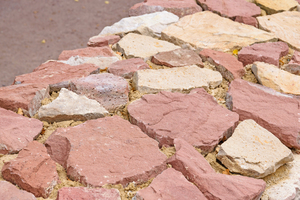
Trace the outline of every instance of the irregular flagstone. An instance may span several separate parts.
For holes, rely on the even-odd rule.
[[[300,50],[300,25],[299,27],[300,21],[300,12],[295,11],[289,12],[291,11],[285,11],[287,12],[283,12],[271,15],[257,17],[257,19],[259,23],[259,27],[264,30],[268,31],[274,34],[281,40],[287,43],[292,47],[298,50]],[[286,3],[282,3],[283,6]]]
[[[47,153],[46,148],[40,142],[34,141],[30,143],[29,142],[28,146],[21,151],[16,159],[10,161],[5,163],[2,169],[2,175],[5,180],[9,181],[23,189],[34,194],[36,197],[40,197],[47,198],[50,194],[59,179],[56,169],[56,164],[50,157]]]
[[[121,39],[120,36],[116,35],[109,35],[107,36],[94,36],[90,38],[87,44],[87,46],[92,47],[100,47],[105,46],[112,45],[116,43]]]
[[[280,93],[272,89],[256,84],[251,83],[240,79],[235,79],[230,85],[226,100],[226,104],[229,109],[239,114],[240,120],[241,121],[248,119],[253,119],[260,125],[272,133],[283,142],[282,143],[291,148],[300,149],[299,136],[300,128],[299,123],[300,101],[291,96]]]
[[[191,65],[193,66],[188,66],[184,67],[167,69],[151,70],[153,69],[147,70],[137,71],[133,77],[133,85],[135,89],[142,93],[156,93],[160,91],[165,91],[182,92],[201,87],[206,88],[214,88],[221,84],[222,80],[222,77],[220,73],[209,69],[201,68],[195,65]]]
[[[218,15],[208,11],[203,12],[199,12],[192,15],[189,15],[182,18],[178,22],[171,25],[162,31],[162,39],[173,43],[182,46],[189,45],[193,48],[200,50],[205,49],[212,49],[222,51],[229,51],[256,43],[261,42],[273,41],[277,41],[276,35],[258,29],[252,26],[247,25],[236,22],[234,22],[229,19],[221,17]]]
[[[113,52],[109,46],[104,46],[102,47],[90,47],[78,49],[72,50],[65,50],[59,55],[58,59],[61,60],[67,60],[71,57],[73,56],[88,57],[92,57],[101,56],[106,57],[115,56],[114,52]]]
[[[293,155],[290,149],[281,143],[279,139],[270,132],[259,125],[253,120],[249,119],[244,121],[239,124],[230,138],[222,144],[220,149],[217,155],[218,160],[220,160],[230,171],[235,173],[239,173],[243,175],[257,178],[261,178],[273,173],[281,166],[288,162],[293,161]]]
[[[291,94],[300,95],[300,76],[299,76],[292,74],[280,69],[273,65],[261,62],[255,62],[252,66],[252,70],[254,74],[259,82],[260,83],[265,86],[273,89],[277,91],[282,92],[289,94]]]
[[[150,69],[149,65],[146,63],[145,63],[143,59],[139,58],[131,58],[133,59],[128,59],[120,61],[118,61],[112,64],[108,67],[108,72],[118,76],[124,77],[124,78],[128,79],[132,78],[133,75],[136,71],[144,69]]]
[[[233,176],[221,174],[216,173],[202,155],[183,139],[176,138],[174,141],[176,151],[175,155],[168,160],[168,163],[172,165],[172,169],[173,168],[183,173],[186,178],[195,184],[204,195],[209,199],[215,199],[230,200],[234,199],[245,200],[255,200],[259,199],[262,194],[264,190],[266,185],[263,180],[246,177],[237,175]]]
[[[262,43],[256,44],[246,47],[244,47],[239,51],[238,56],[238,60],[244,64],[244,66],[251,64],[257,61],[263,62],[279,66],[279,59],[282,57],[287,55],[289,51],[289,48],[287,44],[283,42],[269,42],[267,43]]]
[[[286,11],[290,11],[296,9],[296,8],[298,4],[296,0],[256,0],[256,4],[258,5],[267,12],[268,15],[271,15],[278,12]]]
[[[292,60],[293,62],[298,63],[300,64],[300,52],[296,51],[295,51],[293,55]]]
[[[284,70],[289,72],[290,73],[294,74],[295,75],[300,75],[300,63],[296,63],[292,61],[291,62],[283,66]]]
[[[193,65],[196,65],[200,67],[204,67],[203,66],[202,60],[197,53],[191,50],[185,49],[180,48],[172,51],[164,52],[159,53],[153,56],[151,60],[154,64],[167,66],[168,67],[181,67]]]
[[[103,107],[95,100],[89,99],[85,96],[80,96],[75,93],[68,90],[63,87],[60,91],[59,96],[53,101],[49,104],[42,106],[38,111],[38,118],[43,121],[52,122],[72,120],[79,121],[84,121],[92,119],[96,119],[104,116],[108,114],[108,111]]]
[[[36,93],[32,100],[30,102],[28,106],[28,110],[30,117],[33,117],[37,112],[42,105],[42,100],[46,98],[50,98],[50,88],[48,85],[48,87],[38,91]]]
[[[175,0],[163,0],[165,1],[157,0],[148,0],[143,2],[135,4],[135,5],[130,8],[129,13],[130,16],[134,16],[157,12],[165,10],[174,14],[178,16],[178,17],[182,17],[186,15],[194,14],[194,13],[202,11],[202,8],[199,6],[197,4],[194,0],[179,0],[181,1]]]
[[[235,21],[241,23],[253,26],[257,28],[258,28],[258,20],[257,22],[256,18],[252,17],[247,17],[237,16],[235,19]]]
[[[56,200],[69,200],[73,199],[92,200],[121,200],[119,191],[117,189],[113,189],[97,188],[95,189],[83,187],[63,187],[58,191],[58,195]]]
[[[180,48],[180,47],[168,42],[155,39],[151,37],[132,33],[129,33],[120,40],[116,45],[118,51],[123,53],[126,57],[127,59],[130,58],[142,58],[145,60],[147,60],[152,56],[160,52],[169,51],[174,50]]]
[[[35,196],[32,194],[23,190],[18,189],[17,187],[10,183],[6,181],[0,181],[0,199],[7,200],[36,200]]]
[[[198,188],[187,180],[185,178],[180,172],[175,170],[176,169],[169,168],[156,177],[148,187],[137,192],[135,199],[138,200],[148,200],[153,199],[168,200],[172,199],[173,200],[208,200],[198,189]]]
[[[200,55],[203,61],[207,61],[213,65],[216,66],[217,71],[221,73],[224,78],[231,82],[233,80],[236,78],[240,78],[244,76],[245,72],[245,70],[242,63],[237,60],[234,56],[227,53],[212,50],[208,49],[205,49],[200,52]]]
[[[107,73],[103,73],[101,74],[94,74],[84,78],[73,80],[70,84],[69,89],[74,92],[80,95],[84,95],[88,98],[98,101],[105,109],[111,112],[122,106],[126,105],[128,101],[128,94],[129,90],[128,83],[124,78]]]
[[[130,119],[131,123],[138,125],[145,133],[159,142],[160,146],[167,145],[173,145],[173,140],[178,137],[184,139],[195,147],[199,147],[204,152],[211,152],[218,143],[224,138],[229,138],[238,122],[238,115],[218,105],[213,96],[209,95],[203,88],[193,90],[190,94],[173,93],[165,91],[154,95],[145,95],[140,99],[133,102],[128,106],[128,111],[130,115]]]
[[[68,176],[73,180],[78,181],[87,186],[98,187],[108,184],[122,184],[123,186],[130,182],[134,181],[138,183],[144,182],[162,172],[166,167],[166,157],[158,148],[158,143],[154,140],[150,138],[145,134],[136,126],[132,125],[126,120],[124,120],[117,116],[112,116],[88,121],[75,127],[70,127],[62,129],[57,129],[48,139],[45,144],[52,159],[62,165],[67,171]]]
[[[179,17],[169,12],[165,11],[161,12],[159,12],[137,16],[124,18],[117,22],[111,26],[108,26],[103,29],[99,35],[99,36],[108,35],[112,35],[116,34],[120,35],[131,32],[136,32],[141,34],[144,35],[155,37],[160,37],[161,35],[161,31],[171,24],[177,22],[179,19]]]
[[[43,128],[43,123],[37,119],[33,119],[22,116],[11,111],[0,108],[0,154],[10,154],[17,153],[25,147],[30,142],[37,138],[41,132]]]

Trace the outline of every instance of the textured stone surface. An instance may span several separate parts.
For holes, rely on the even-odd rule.
[[[291,62],[283,66],[284,68],[284,70],[296,75],[300,75],[300,63],[296,63],[292,61]]]
[[[18,189],[17,187],[10,183],[6,181],[0,181],[0,199],[7,200],[36,200],[35,196],[32,194],[28,192]]]
[[[120,39],[120,36],[116,35],[109,35],[107,36],[94,36],[90,38],[87,44],[90,47],[100,47],[110,45],[117,43]]]
[[[132,78],[133,75],[136,71],[144,69],[150,69],[150,68],[147,63],[144,62],[143,59],[139,58],[131,58],[133,59],[128,59],[116,62],[112,64],[108,67],[108,72],[113,74],[119,76],[129,79]]]
[[[293,155],[290,149],[281,143],[279,139],[270,132],[259,125],[253,120],[249,119],[244,121],[239,124],[230,138],[222,144],[220,149],[217,155],[218,160],[219,160],[232,172],[239,173],[243,175],[257,178],[261,178],[273,173],[281,166],[288,162],[293,161]]]
[[[108,46],[105,46],[101,47],[90,47],[78,49],[72,50],[65,50],[60,54],[58,59],[61,60],[67,60],[71,57],[73,56],[90,57],[102,56],[105,57],[114,56],[114,54],[110,47]]]
[[[200,67],[204,67],[203,66],[202,60],[197,53],[191,50],[185,49],[179,48],[181,49],[172,50],[174,51],[162,52],[157,54],[152,57],[151,62],[152,62],[158,65],[163,65],[169,67],[181,67],[193,65],[196,65]]]
[[[157,142],[146,135],[137,127],[124,120],[117,116],[112,116],[88,121],[75,127],[71,127],[63,129],[58,129],[50,136],[46,142],[47,149],[52,158],[67,169],[67,173],[71,179],[78,181],[87,186],[99,187],[108,184],[122,184],[123,186],[130,182],[134,181],[138,183],[144,182],[162,172],[166,167],[165,161],[167,157],[159,151]]]
[[[208,88],[214,88],[218,86],[222,81],[222,77],[220,73],[212,70],[208,69],[201,68],[194,65],[184,67],[167,69],[151,70],[153,69],[148,70],[138,71],[134,74],[133,79],[133,84],[134,88],[142,93],[156,93],[160,91],[165,91],[182,92],[196,88],[201,88],[199,87]]]
[[[252,70],[256,77],[259,82],[260,83],[265,86],[273,89],[277,91],[282,92],[289,94],[291,94],[300,95],[300,76],[295,75],[280,69],[273,65],[264,63],[262,62],[255,62],[252,66]]]
[[[180,172],[175,170],[176,169],[169,168],[156,177],[148,187],[137,192],[136,196],[136,200],[148,200],[152,199],[169,200],[204,200],[208,199],[198,190],[198,188],[187,180],[185,178]]]
[[[245,74],[245,70],[242,63],[237,60],[234,56],[227,53],[225,53],[208,49],[205,49],[200,52],[200,55],[203,61],[207,61],[213,65],[216,66],[217,71],[221,73],[224,78],[231,82],[233,80],[236,78],[240,78]]]
[[[126,57],[127,59],[136,57],[138,58],[142,58],[145,60],[149,59],[152,56],[160,52],[169,51],[174,50],[180,48],[180,47],[168,42],[155,39],[151,37],[132,33],[130,33],[125,36],[117,43],[117,47],[118,51],[123,53]]]
[[[72,120],[79,121],[84,121],[98,118],[103,117],[108,114],[108,111],[104,108],[95,100],[89,99],[85,96],[80,96],[75,93],[68,90],[63,87],[60,91],[59,96],[53,101],[49,104],[42,106],[38,111],[38,118],[43,121],[52,122]]]
[[[190,45],[192,47],[199,50],[206,49],[211,49],[223,51],[227,51],[232,50],[253,44],[254,43],[272,41],[278,41],[274,34],[263,31],[251,26],[231,21],[230,19],[224,18],[216,14],[212,13],[208,11],[200,12],[195,14],[186,16],[180,19],[179,22],[173,24],[164,29],[162,33],[162,39],[166,40],[180,46]]]
[[[237,16],[235,19],[235,21],[241,23],[253,26],[257,28],[258,28],[258,23],[256,19],[257,18],[251,17],[245,17]]]
[[[278,12],[294,10],[297,6],[298,4],[296,0],[256,0],[256,4],[257,4],[263,9],[266,11],[268,15],[271,15]]]
[[[74,199],[83,200],[121,200],[119,192],[117,189],[109,189],[101,188],[93,189],[82,187],[62,187],[58,192],[58,196],[56,200],[76,200]]]
[[[295,51],[293,55],[292,60],[293,62],[298,63],[300,64],[300,52],[299,51]]]
[[[23,189],[34,194],[37,197],[42,197],[47,198],[50,194],[57,183],[58,179],[58,175],[56,169],[56,165],[54,161],[50,157],[47,153],[46,148],[40,143],[36,141],[33,141],[25,148],[19,153],[17,158],[5,163],[2,169],[2,175],[5,180],[9,181]]]
[[[287,44],[283,42],[269,42],[267,43],[263,43],[255,44],[250,46],[244,47],[239,51],[238,56],[238,60],[242,62],[245,65],[251,64],[257,61],[263,62],[279,66],[279,59],[284,56],[288,54],[289,50],[289,48]]]
[[[294,48],[298,50],[300,50],[300,25],[299,27],[300,21],[300,12],[294,11],[293,12],[287,11],[288,12],[284,12],[266,16],[258,17],[257,18],[257,19],[259,23],[259,27],[264,30],[268,31],[274,34],[281,40],[287,43]],[[282,3],[283,6],[286,3]]]
[[[202,88],[193,90],[190,94],[173,93],[164,91],[154,95],[145,95],[140,99],[135,101],[128,106],[128,111],[130,115],[130,119],[132,123],[137,125],[147,134],[159,142],[160,146],[165,145],[173,145],[173,140],[178,137],[184,139],[195,147],[199,147],[204,152],[211,152],[221,139],[229,137],[232,133],[238,122],[238,115],[218,105],[214,98]]]
[[[291,148],[300,149],[299,136],[300,129],[299,122],[300,105],[300,101],[291,96],[282,94],[271,89],[260,85],[251,83],[240,79],[235,79],[230,85],[226,100],[227,107],[239,114],[240,120],[241,121],[248,119],[253,119],[260,125],[272,133],[281,140],[282,143]]]
[[[80,95],[84,95],[89,98],[97,101],[106,109],[110,112],[126,104],[128,100],[128,91],[129,93],[128,82],[124,78],[107,73],[103,73],[101,74],[96,74],[83,78],[72,81],[70,85],[70,90]]]
[[[183,173],[187,179],[194,183],[205,196],[209,199],[214,199],[231,200],[235,199],[244,200],[255,200],[259,199],[265,188],[266,183],[262,180],[247,177],[236,175],[237,176],[232,176],[221,174],[217,174],[210,166],[203,156],[184,140],[176,138],[174,141],[176,151],[175,155],[168,160],[168,163],[172,165],[173,168]]]
[[[0,154],[10,154],[17,153],[25,147],[28,143],[32,141],[41,133],[43,127],[43,123],[36,119],[27,118],[23,116],[17,114],[11,111],[0,108]]]
[[[43,99],[48,98],[50,98],[50,87],[46,87],[48,88],[45,88],[36,92],[35,96],[33,98],[30,102],[28,106],[28,110],[30,117],[33,117],[37,112],[42,105],[41,103]]]
[[[103,29],[99,35],[125,34],[125,33],[134,32],[141,33],[139,34],[155,37],[160,37],[161,35],[161,31],[171,24],[177,22],[179,19],[179,17],[169,12],[165,11],[161,12],[159,12],[137,16],[124,18],[118,22],[117,22],[111,26],[108,26]]]

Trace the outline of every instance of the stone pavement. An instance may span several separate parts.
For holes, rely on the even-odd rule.
[[[16,77],[13,85],[0,88],[0,189],[0,198],[8,196],[12,199],[64,200],[72,199],[147,200],[217,199],[228,200],[238,199],[245,200],[282,200],[299,199],[300,109],[300,73],[299,30],[300,14],[295,10],[299,2],[292,0],[287,4],[282,0],[277,0],[275,5],[266,0],[257,0],[257,5],[251,1],[199,0],[166,0],[162,1],[150,0],[133,6],[129,11],[130,16],[106,28],[87,42],[87,48],[63,51],[57,60],[48,61],[37,67],[33,72]],[[16,192],[8,194],[8,189]]]

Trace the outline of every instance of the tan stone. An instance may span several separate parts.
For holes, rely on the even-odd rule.
[[[279,12],[285,11],[289,11],[294,10],[297,6],[298,5],[297,1],[293,0],[256,0],[256,4],[258,4],[262,9],[266,10],[267,14],[270,15]]]

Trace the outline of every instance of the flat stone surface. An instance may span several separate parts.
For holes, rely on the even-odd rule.
[[[226,18],[221,17],[218,15],[208,11],[203,12],[199,12],[192,15],[189,15],[182,18],[178,22],[171,25],[164,29],[162,33],[162,39],[173,43],[177,45],[184,46],[189,45],[193,48],[200,50],[205,49],[210,49],[222,51],[231,51],[238,48],[239,49],[245,46],[260,42],[277,41],[276,35],[258,29],[252,26],[247,25],[236,22]]]
[[[227,138],[231,135],[238,122],[238,115],[224,108],[217,103],[214,98],[210,95],[202,88],[198,89],[192,90],[190,94],[173,93],[164,91],[154,95],[145,95],[140,99],[133,102],[128,106],[128,111],[130,115],[130,119],[131,123],[138,125],[145,133],[159,142],[160,146],[165,145],[174,145],[173,140],[178,137],[184,139],[195,147],[199,147],[204,152],[211,152],[214,148],[224,137]]]
[[[200,55],[203,61],[207,61],[213,65],[216,66],[217,71],[221,73],[224,78],[231,82],[233,80],[237,78],[241,78],[245,74],[245,70],[242,63],[237,60],[234,56],[227,53],[222,52],[208,49],[205,49],[200,52]]]
[[[124,78],[107,73],[103,73],[101,74],[94,74],[87,77],[75,80],[71,82],[69,89],[74,92],[80,95],[84,95],[88,98],[98,101],[104,108],[110,112],[118,108],[127,104],[128,98],[128,91],[129,93],[128,82]]]
[[[192,146],[182,139],[176,138],[174,141],[176,151],[175,155],[168,160],[168,163],[172,165],[172,169],[173,168],[183,173],[187,179],[194,183],[205,196],[209,199],[219,199],[230,200],[234,199],[249,200],[259,199],[265,188],[266,183],[262,180],[237,175],[233,176],[221,174],[216,173],[202,155],[192,147]]]
[[[90,38],[87,44],[87,46],[92,47],[101,47],[115,44],[116,43],[121,39],[119,35],[109,35],[107,36],[94,36]]]
[[[148,200],[152,199],[167,200],[173,199],[171,200],[208,200],[198,189],[198,188],[187,180],[185,178],[180,172],[172,168],[169,168],[156,177],[148,187],[137,192],[136,196],[136,200]]]
[[[296,63],[292,61],[291,62],[283,66],[285,71],[286,71],[292,74],[297,75],[299,76],[300,74],[300,63]]]
[[[49,104],[43,106],[39,109],[38,114],[38,118],[42,121],[52,122],[72,120],[77,121],[84,121],[98,118],[103,117],[108,114],[108,111],[95,100],[89,99],[85,96],[80,96],[75,93],[68,90],[63,87],[60,91],[59,96],[53,101]]]
[[[289,11],[294,9],[297,7],[298,3],[296,0],[256,0],[256,4],[258,5],[267,12],[268,15],[271,15],[275,13],[285,11]]]
[[[181,67],[193,65],[196,65],[200,67],[203,67],[202,59],[200,57],[197,53],[191,50],[185,49],[180,48],[172,51],[164,52],[159,53],[153,56],[151,60],[154,64],[167,66],[168,67]]]
[[[144,69],[150,69],[149,65],[146,63],[145,63],[143,59],[139,58],[130,58],[132,59],[128,59],[116,62],[112,64],[108,67],[108,72],[118,76],[124,77],[124,78],[128,79],[132,78],[133,75],[136,71]]]
[[[17,187],[10,183],[6,181],[0,181],[0,199],[7,200],[36,200],[35,196],[32,194],[23,190],[18,189]]]
[[[237,16],[235,19],[235,21],[241,23],[253,26],[257,28],[258,28],[258,23],[255,17],[247,17]]]
[[[240,79],[235,79],[230,85],[226,100],[227,107],[231,110],[239,114],[240,120],[241,121],[248,119],[253,119],[261,126],[268,130],[281,140],[282,143],[291,148],[300,149],[299,135],[300,127],[299,125],[300,101],[291,96],[280,93],[272,89],[256,84],[251,83]]]
[[[37,138],[41,132],[43,128],[43,123],[37,119],[33,119],[25,117],[8,110],[0,108],[0,154],[10,154],[17,153],[25,147],[30,142]]]
[[[279,66],[279,59],[282,57],[287,55],[289,51],[289,48],[287,44],[283,42],[269,42],[265,43],[261,43],[252,45],[247,47],[244,47],[239,51],[238,56],[238,60],[242,62],[245,66],[249,64],[251,64],[257,61],[263,62]]]
[[[220,160],[230,171],[235,173],[239,173],[243,175],[257,178],[261,178],[273,173],[281,166],[288,162],[293,161],[293,155],[290,149],[281,143],[279,139],[270,132],[259,125],[252,119],[249,119],[244,121],[239,124],[230,138],[222,144],[220,149],[217,155],[218,160]]]
[[[293,55],[292,60],[293,61],[296,63],[299,63],[300,65],[300,52],[299,51],[295,51]]]
[[[289,12],[291,11],[285,11],[287,12],[283,12],[271,15],[265,16],[257,17],[258,23],[259,21],[259,27],[264,30],[268,31],[274,34],[281,40],[287,43],[292,47],[298,50],[300,50],[300,25],[299,27],[300,21],[300,12],[295,11]],[[283,5],[285,4],[285,0],[282,4]]]
[[[17,158],[5,163],[2,169],[2,175],[4,179],[35,195],[36,197],[40,197],[47,198],[50,194],[59,179],[56,169],[56,163],[50,158],[44,145],[36,141],[33,141],[25,148],[19,153]]]
[[[158,148],[158,143],[154,140],[150,138],[145,134],[136,126],[132,125],[126,120],[124,120],[117,116],[112,116],[88,121],[75,127],[71,127],[58,129],[50,136],[46,142],[47,149],[52,158],[67,169],[67,173],[72,180],[78,181],[86,186],[99,187],[108,184],[122,184],[123,186],[134,181],[138,183],[144,182],[154,177],[162,172],[166,167],[166,157]]]
[[[99,35],[99,36],[104,35],[113,35],[117,34],[119,35],[131,32],[136,32],[141,34],[144,35],[155,37],[160,37],[161,35],[161,31],[171,24],[177,22],[179,19],[179,17],[169,12],[165,11],[161,12],[157,12],[149,14],[124,18],[112,25],[113,26],[108,26],[103,29]]]
[[[72,50],[65,50],[59,55],[58,59],[61,60],[67,60],[71,57],[73,56],[90,57],[102,56],[105,57],[113,56],[115,55],[114,53],[109,46],[105,46],[101,47],[90,47],[78,49]]]
[[[160,91],[165,91],[182,92],[196,88],[201,88],[199,87],[208,88],[214,88],[221,84],[222,80],[222,77],[220,73],[209,69],[201,68],[195,65],[191,65],[193,66],[188,66],[184,67],[167,69],[151,70],[153,69],[147,70],[137,71],[133,77],[133,85],[135,89],[142,93],[156,93]]]
[[[163,0],[165,1],[157,0],[149,0],[136,4],[130,8],[129,13],[130,16],[134,16],[157,12],[165,10],[174,14],[178,16],[178,17],[182,17],[186,15],[194,14],[194,13],[202,11],[202,8],[199,6],[197,4],[194,0]]]
[[[74,199],[89,200],[121,200],[119,192],[117,189],[111,189],[99,188],[95,189],[83,187],[63,187],[58,191],[58,195],[56,200],[70,200]]]
[[[285,93],[290,94],[300,95],[300,76],[295,75],[280,69],[273,65],[264,63],[265,62],[255,62],[252,66],[252,70],[256,78],[259,82],[260,83],[265,86],[273,89],[277,91]]]
[[[155,39],[151,37],[132,33],[130,33],[125,36],[116,44],[117,46],[117,50],[125,55],[127,59],[132,58],[142,58],[145,60],[147,60],[152,56],[160,52],[169,51],[174,50],[180,48],[180,47],[168,42],[160,40]]]

